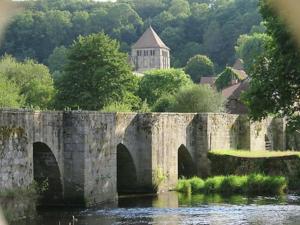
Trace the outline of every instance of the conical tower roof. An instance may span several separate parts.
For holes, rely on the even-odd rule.
[[[153,29],[151,26],[144,32],[144,33],[140,38],[132,47],[133,49],[148,48],[162,48],[169,49],[164,43]]]

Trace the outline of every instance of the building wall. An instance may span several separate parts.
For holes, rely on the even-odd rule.
[[[155,48],[144,48],[140,49],[132,49],[131,60],[136,72],[142,72],[153,69],[165,69],[170,68],[170,55],[169,50],[165,49]],[[154,51],[154,56],[153,54]]]

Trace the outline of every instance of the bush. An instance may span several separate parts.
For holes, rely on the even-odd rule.
[[[166,94],[168,95],[164,95],[160,98],[157,101],[154,105],[152,109],[153,112],[168,112],[175,103],[176,100],[174,95]]]
[[[215,176],[217,177],[208,178],[205,182],[204,188],[204,192],[208,194],[211,193],[219,193],[221,188],[222,183],[224,179],[224,176]]]
[[[259,174],[253,174],[248,177],[247,184],[247,193],[250,194],[265,194],[269,195],[280,194],[284,193],[287,187],[287,182],[285,178],[284,177],[276,176],[266,176]]]
[[[234,193],[237,194],[245,193],[247,181],[247,176],[226,176],[224,179],[220,188],[220,191],[221,193],[226,195]]]
[[[176,191],[187,194],[191,194],[192,192],[191,188],[191,184],[189,180],[181,179],[178,182],[178,183],[176,187]]]
[[[103,108],[101,111],[104,112],[131,112],[131,106],[127,104],[115,102],[116,103],[112,103],[105,106]]]
[[[203,190],[205,183],[202,179],[197,177],[192,177],[194,178],[189,179],[189,183],[191,184],[191,189],[192,193],[202,192],[201,191]]]
[[[204,181],[200,178],[194,177],[188,180],[184,179],[179,180],[176,190],[179,192],[188,193],[191,191],[193,193],[199,193],[212,194],[219,193],[225,195],[238,194],[261,195],[277,195],[281,194],[285,192],[287,188],[287,181],[284,177],[278,176],[265,176],[261,174],[252,174],[247,176],[217,176],[209,178]]]
[[[192,80],[196,83],[199,83],[202,76],[213,76],[214,74],[214,65],[213,63],[207,56],[203,55],[195,55],[194,57],[190,58],[185,67],[185,72],[190,75]]]
[[[181,89],[175,96],[175,102],[169,106],[169,111],[174,112],[198,113],[201,112],[220,112],[224,110],[224,97],[219,93],[208,85],[194,85]]]
[[[161,96],[168,94],[175,94],[181,88],[192,84],[192,82],[187,74],[183,70],[179,69],[164,69],[162,70],[156,70],[146,71],[144,76],[141,79],[139,88],[138,93],[139,97],[143,100],[147,99],[148,104],[152,107]]]

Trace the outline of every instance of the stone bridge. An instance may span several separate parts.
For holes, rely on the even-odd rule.
[[[48,190],[44,193],[43,200],[49,204],[79,204],[88,206],[116,200],[118,193],[144,193],[166,191],[175,187],[179,176],[189,177],[196,175],[206,178],[210,173],[210,163],[206,155],[210,150],[233,149],[262,150],[267,149],[285,150],[285,125],[282,119],[267,119],[261,122],[252,123],[244,116],[225,114],[198,114],[152,113],[141,114],[131,113],[105,113],[84,111],[44,112],[20,110],[7,110],[1,109],[0,114],[0,190],[18,187],[26,187],[35,180],[40,183],[46,180],[48,184]]]

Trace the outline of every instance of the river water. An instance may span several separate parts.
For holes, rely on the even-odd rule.
[[[117,206],[112,206],[104,208],[80,209],[76,208],[70,209],[46,209],[39,211],[36,221],[26,221],[15,223],[25,225],[74,225],[109,225],[113,224],[120,225],[144,225],[148,224],[163,225],[177,225],[181,224],[192,225],[287,225],[300,225],[300,196],[290,195],[279,197],[259,197],[251,198],[240,196],[233,196],[229,198],[223,198],[218,195],[209,196],[199,195],[188,196],[179,194],[174,192],[170,192],[156,196],[140,196],[124,197],[120,198]]]

